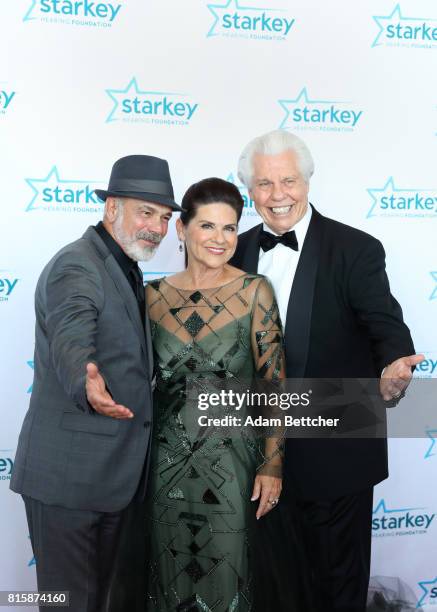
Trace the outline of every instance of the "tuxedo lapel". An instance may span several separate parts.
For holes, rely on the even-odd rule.
[[[241,268],[250,274],[257,274],[259,255],[259,238],[262,227],[261,223],[250,230],[245,237],[246,239],[246,244],[242,246],[242,255],[240,265]]]
[[[285,340],[287,373],[289,377],[298,378],[304,377],[308,353],[314,292],[320,253],[323,230],[323,217],[313,208],[311,221],[307,233],[299,260],[290,295],[287,311],[286,321]]]

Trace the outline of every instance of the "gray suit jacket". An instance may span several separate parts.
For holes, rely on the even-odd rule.
[[[11,482],[11,489],[44,502],[69,508],[114,512],[126,507],[136,492],[147,459],[152,417],[151,380],[153,369],[150,333],[145,335],[135,296],[119,265],[95,230],[91,226],[82,237],[57,253],[44,269],[38,282],[35,299],[36,317],[35,366],[33,390],[28,411],[21,430]],[[91,361],[97,364],[115,401],[130,408],[135,415],[133,419],[118,420],[95,413],[87,402],[85,390],[86,363]]]

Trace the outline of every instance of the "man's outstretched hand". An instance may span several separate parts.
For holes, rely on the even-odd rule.
[[[396,360],[386,367],[380,379],[380,391],[382,396],[385,401],[389,401],[399,399],[404,393],[412,377],[412,367],[422,362],[426,358],[421,353],[400,358]]]
[[[86,393],[88,402],[96,412],[109,417],[121,419],[132,418],[134,415],[128,408],[115,402],[107,390],[105,382],[99,371],[97,366],[93,363],[87,363],[86,388]]]

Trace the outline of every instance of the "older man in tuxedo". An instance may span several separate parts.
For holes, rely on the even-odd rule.
[[[71,612],[104,612],[106,608],[124,509],[128,506],[138,490],[139,497],[143,491],[152,419],[151,385],[153,370],[151,342],[145,311],[145,298],[141,272],[137,262],[151,257],[166,234],[172,210],[181,210],[175,202],[167,161],[152,156],[134,155],[119,159],[113,166],[108,191],[95,191],[105,202],[103,223],[88,228],[83,236],[57,253],[43,270],[37,285],[35,302],[36,312],[35,374],[29,409],[25,417],[17,449],[11,489],[23,495],[36,565],[39,591],[69,591]]]
[[[287,377],[292,378],[379,378],[382,397],[387,400],[400,397],[411,377],[413,368],[423,357],[415,355],[410,333],[403,321],[401,307],[391,294],[385,268],[385,252],[380,242],[368,234],[323,216],[308,201],[309,184],[314,168],[312,156],[302,139],[284,131],[277,130],[255,139],[246,146],[239,160],[239,178],[247,187],[263,222],[241,235],[232,263],[248,272],[264,274],[270,279],[275,290],[284,327]],[[313,589],[316,594],[320,612],[361,612],[365,610],[370,564],[371,523],[373,486],[388,476],[386,439],[347,439],[335,440],[297,439],[287,440],[284,469],[284,489],[293,496],[304,525],[304,533],[313,573]]]

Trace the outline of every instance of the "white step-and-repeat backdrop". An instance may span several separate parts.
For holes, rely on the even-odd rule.
[[[33,292],[41,268],[60,247],[78,237],[101,217],[102,205],[91,191],[106,185],[113,162],[121,156],[140,152],[168,158],[178,199],[190,183],[207,176],[219,176],[237,182],[246,200],[242,229],[259,222],[252,202],[236,177],[236,163],[241,149],[251,137],[278,127],[298,133],[309,144],[317,165],[311,188],[311,200],[322,213],[360,228],[381,239],[387,251],[387,265],[393,291],[401,303],[418,350],[427,356],[415,375],[437,377],[437,171],[437,5],[435,0],[364,0],[240,0],[0,0],[0,167],[1,171],[0,306],[1,377],[0,448],[0,589],[26,589],[35,586],[35,571],[21,499],[8,490],[18,434],[31,392],[33,361]],[[420,440],[394,440],[390,445],[391,478],[376,488],[373,527],[373,576],[399,578],[411,591],[416,605],[432,610],[437,604],[437,411]],[[173,225],[158,254],[145,268],[145,279],[178,270],[182,264]]]

